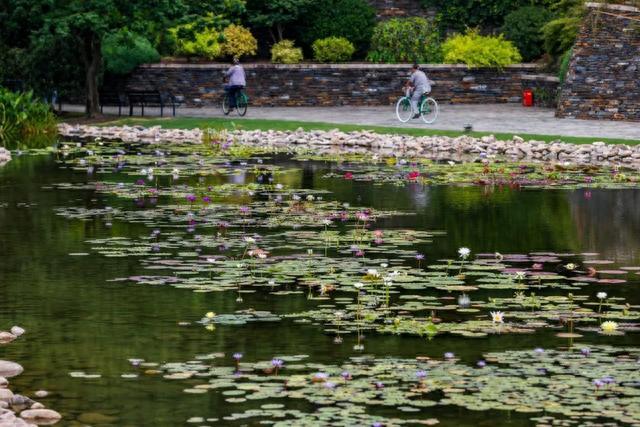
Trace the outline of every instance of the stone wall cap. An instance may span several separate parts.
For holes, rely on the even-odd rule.
[[[309,63],[293,64],[251,63],[247,63],[242,66],[247,69],[257,69],[264,68],[289,70],[300,69],[352,69],[359,70],[394,69],[402,70],[410,68],[412,64],[386,64],[364,63],[328,64]],[[225,69],[231,66],[227,63],[172,63],[162,63],[144,64],[139,67],[146,68],[177,69]],[[421,66],[425,69],[430,70],[465,69],[470,69],[466,64],[426,64]],[[505,67],[506,70],[535,70],[540,68],[539,64],[529,63],[515,64]]]
[[[611,4],[595,2],[588,2],[584,4],[587,8],[600,9],[604,9],[620,11],[627,12],[633,12],[640,13],[640,8],[628,5],[616,4]]]
[[[541,74],[523,74],[521,77],[522,80],[535,81],[560,82],[559,81],[561,80],[556,76]]]

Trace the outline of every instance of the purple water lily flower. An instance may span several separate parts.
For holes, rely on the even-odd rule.
[[[416,377],[420,380],[422,380],[427,376],[427,372],[424,370],[419,370],[415,373]]]
[[[452,352],[445,352],[444,354],[444,358],[449,360],[455,358],[455,354]]]
[[[480,360],[477,362],[477,366],[480,368],[482,368],[486,366],[486,361],[482,360]]]
[[[544,354],[545,350],[541,348],[536,348],[533,350],[535,354],[540,355]]]
[[[374,383],[376,389],[380,390],[384,388],[384,383],[383,383],[379,381],[378,381]]]
[[[328,381],[324,383],[324,387],[328,389],[334,389],[336,386],[337,385],[333,382]]]
[[[239,361],[241,358],[242,360],[243,354],[239,352],[237,352],[233,354],[232,357],[234,360]]]
[[[271,364],[274,368],[281,368],[285,365],[284,364],[283,360],[277,358],[273,358],[275,359],[272,359]]]
[[[202,197],[203,202],[205,203],[209,203],[211,202],[211,198],[209,196],[206,196]]]
[[[352,378],[351,374],[347,371],[343,371],[341,374],[341,376],[346,382],[346,380],[350,380]]]
[[[426,256],[422,254],[418,254],[414,257],[418,260],[423,260],[425,257]]]
[[[591,352],[592,351],[588,348],[582,348],[581,350],[581,354],[586,357],[590,356]]]
[[[192,194],[190,194],[186,196],[186,200],[191,203],[195,202],[196,200],[196,196]]]
[[[593,384],[597,389],[603,386],[604,386],[605,383],[602,380],[598,379],[594,379],[592,382]]]

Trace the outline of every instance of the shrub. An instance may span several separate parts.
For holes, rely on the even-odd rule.
[[[578,17],[563,17],[548,22],[542,29],[545,50],[552,55],[559,55],[565,52],[573,46],[581,25],[582,19]]]
[[[31,92],[21,93],[15,93],[0,87],[0,145],[8,149],[37,148],[45,147],[54,143],[57,135],[56,120],[48,105],[35,99]]]
[[[512,41],[518,49],[525,61],[530,61],[539,58],[544,52],[542,35],[541,31],[542,27],[552,19],[553,14],[543,7],[527,6],[518,9],[510,13],[506,16],[502,31],[506,39]]]
[[[258,45],[257,41],[249,30],[239,25],[232,24],[226,28],[223,32],[224,41],[222,47],[223,54],[233,57],[241,57],[247,55],[255,55],[257,51]]]
[[[465,34],[454,35],[443,43],[444,63],[463,63],[470,67],[491,67],[500,68],[515,63],[520,62],[522,58],[516,47],[509,41],[505,40],[502,35],[498,36],[482,36],[475,30],[470,30]]]
[[[202,27],[198,26],[194,23],[190,23],[177,26],[170,29],[169,33],[175,48],[174,53],[191,57],[195,56],[202,57],[212,60],[222,56],[222,46],[223,36],[216,28],[207,26]]]
[[[294,42],[290,40],[283,40],[275,44],[274,44],[271,50],[271,58],[273,63],[293,64],[301,62],[303,60],[303,56],[302,49],[294,47]]]
[[[299,25],[299,38],[305,46],[310,47],[314,41],[332,36],[345,38],[353,44],[358,52],[364,53],[368,48],[375,22],[375,11],[366,0],[323,0],[312,2],[303,17],[305,22]]]
[[[442,61],[441,44],[437,29],[426,19],[414,17],[413,18],[393,19],[377,24],[374,30],[369,53],[367,59],[373,62],[385,62],[389,63],[408,62],[436,63]]]
[[[355,50],[354,46],[348,39],[341,37],[327,37],[329,38],[320,39],[315,41],[312,46],[314,57],[317,61],[324,62],[344,62],[350,60]]]
[[[140,64],[160,61],[160,56],[158,52],[147,39],[139,35],[124,29],[106,36],[102,45],[102,52],[105,63],[105,69],[110,72],[117,74],[126,74],[130,72]]]

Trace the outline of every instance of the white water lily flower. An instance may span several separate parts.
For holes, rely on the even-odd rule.
[[[490,312],[490,314],[492,318],[492,322],[495,323],[503,323],[504,321],[504,313],[499,311],[495,311],[497,312]]]
[[[603,300],[607,298],[607,293],[605,292],[600,292],[596,294],[597,298]]]
[[[460,257],[460,258],[465,259],[470,255],[470,249],[466,247],[461,247],[460,249],[459,247],[458,253]]]
[[[307,195],[306,198],[307,201],[314,201],[315,199],[316,198],[312,195]]]
[[[448,161],[447,163],[451,166],[455,166],[457,164],[453,161]]]
[[[322,221],[323,225],[328,226],[332,225],[332,221],[328,219],[325,219]]]
[[[471,303],[471,301],[468,295],[464,294],[463,294],[458,297],[458,305],[462,307],[466,307],[470,305]]]
[[[148,173],[147,169],[141,169],[140,171],[140,175],[147,175]]]
[[[382,263],[379,265],[383,268],[387,268],[388,266],[388,264],[386,263]]]
[[[153,175],[154,173],[154,169],[152,168],[148,168],[147,171],[148,175]]]
[[[576,267],[574,263],[570,263],[565,266],[567,270],[574,270]]]
[[[277,184],[276,183],[275,188],[279,190],[283,189],[283,185],[281,184]]]
[[[313,249],[308,249],[307,252],[308,255],[313,255],[314,251],[313,253]]]
[[[298,201],[300,200],[300,196],[296,195],[293,195],[292,198],[294,201]]]
[[[267,283],[271,286],[275,286],[275,281],[273,280],[271,280]]]
[[[244,241],[248,244],[252,244],[256,242],[255,238],[251,237],[244,237]]]
[[[380,277],[380,273],[375,269],[368,269],[367,272],[367,276],[375,277],[378,278]]]
[[[362,289],[364,286],[364,284],[359,282],[355,282],[353,286],[357,289]]]
[[[342,311],[336,311],[335,314],[336,318],[340,319],[341,318],[344,316],[344,312]]]
[[[208,258],[205,260],[209,263],[213,263],[212,264],[217,262],[218,261],[214,258]]]
[[[174,175],[179,175],[179,171],[180,172],[178,168],[173,168],[172,173]]]
[[[618,323],[614,321],[606,321],[601,324],[601,328],[604,334],[610,334],[616,332],[618,328]]]
[[[517,280],[521,280],[525,279],[526,275],[527,274],[523,271],[519,271],[515,273],[515,279]]]
[[[263,252],[262,252],[258,254],[258,258],[262,259],[266,259],[267,257],[267,255]]]

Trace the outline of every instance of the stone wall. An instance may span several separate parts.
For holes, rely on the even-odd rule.
[[[418,16],[425,17],[434,15],[434,13],[421,6],[421,0],[369,0],[369,2],[376,10],[378,19],[388,19],[398,17],[405,17]]]
[[[245,64],[250,104],[258,106],[329,106],[352,105],[389,105],[395,102],[402,93],[402,86],[407,77],[410,66],[406,64],[301,64],[289,65],[267,64]],[[502,71],[491,69],[470,69],[462,65],[429,65],[424,68],[429,77],[435,82],[432,94],[441,103],[477,103],[482,104],[520,102],[523,86],[523,76],[539,75],[538,67],[532,64],[523,64],[506,68]],[[219,105],[223,96],[222,85],[222,75],[228,64],[167,64],[144,65],[125,78],[106,77],[104,91],[149,90],[159,90],[183,97],[186,106],[206,106]]]
[[[604,5],[588,3],[589,12],[580,32],[574,48],[567,77],[562,88],[557,113],[558,117],[573,117],[583,119],[598,119],[640,121],[640,10],[634,7],[619,5]]]

